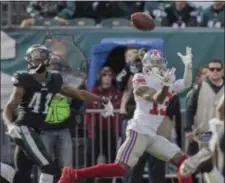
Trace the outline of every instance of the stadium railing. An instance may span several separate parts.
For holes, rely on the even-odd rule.
[[[93,138],[88,138],[87,132],[87,128],[86,124],[82,121],[80,124],[76,125],[75,131],[74,144],[74,155],[73,160],[74,158],[74,168],[77,168],[84,167],[88,166],[87,161],[87,151],[91,152],[92,164],[94,164],[95,148],[96,148],[94,144]],[[13,152],[14,146],[10,140],[6,135],[6,130],[3,123],[1,123],[1,159],[2,161],[13,165]],[[102,162],[108,163],[104,161],[105,158],[103,152],[103,147],[102,143],[103,137],[101,127],[102,129],[102,122],[101,118],[100,118],[99,123],[99,144],[100,144],[99,149],[98,163],[104,163]],[[170,164],[167,164],[165,168],[166,168],[166,178],[176,178],[176,167]],[[91,118],[92,128],[94,128],[94,117],[97,113],[100,116],[100,113],[104,111],[102,110],[86,110],[86,114],[90,114]],[[120,132],[115,132],[114,136],[116,137],[117,143],[117,147],[118,149],[121,143],[121,137],[119,133]],[[119,114],[119,110],[115,110],[115,121],[113,122],[117,125],[121,123],[117,120],[120,120]],[[108,152],[109,158],[111,155],[111,148],[110,139],[111,137],[109,136],[107,140],[108,140]],[[148,177],[147,170],[147,168],[144,175],[145,179],[146,178]],[[108,133],[110,134],[110,125],[108,125]],[[119,130],[119,126],[116,126],[116,130],[118,128]],[[90,139],[92,144],[90,148]],[[111,163],[113,160],[108,159]],[[109,119],[107,123],[110,123]],[[82,134],[79,132],[82,131]]]

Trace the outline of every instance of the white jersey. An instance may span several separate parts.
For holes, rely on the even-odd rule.
[[[166,109],[172,97],[172,93],[177,93],[185,89],[183,79],[175,80],[175,76],[173,76],[173,82],[169,90],[168,96],[166,98],[163,104],[158,104],[151,102],[148,101],[134,94],[134,96],[136,103],[136,110],[135,108],[133,119],[130,120],[127,129],[131,129],[140,133],[145,134],[152,134],[157,132],[157,130],[166,114]],[[162,87],[162,81],[154,75],[144,75],[139,73],[134,75],[133,82],[133,86],[134,92],[138,87],[143,86],[147,86],[157,91],[161,89]]]

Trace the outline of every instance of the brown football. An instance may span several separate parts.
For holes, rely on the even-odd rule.
[[[131,15],[131,22],[134,27],[138,29],[143,31],[152,30],[155,28],[154,20],[153,19],[149,14],[141,12],[136,12]]]

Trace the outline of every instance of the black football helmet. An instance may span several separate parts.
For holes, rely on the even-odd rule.
[[[28,66],[28,70],[37,73],[35,72],[40,72],[44,70],[45,67],[49,65],[49,61],[50,61],[51,54],[47,47],[43,45],[37,44],[35,45],[34,45],[29,48],[28,49],[25,56],[25,60],[27,61]]]

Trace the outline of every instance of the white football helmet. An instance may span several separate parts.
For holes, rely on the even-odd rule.
[[[146,74],[150,72],[150,71],[156,74],[160,74],[162,70],[165,70],[167,65],[166,59],[165,58],[162,52],[156,49],[152,49],[145,53],[145,54],[142,60],[143,68],[143,73]]]

